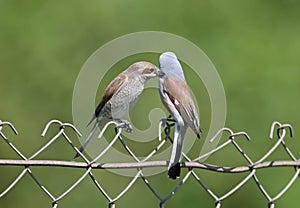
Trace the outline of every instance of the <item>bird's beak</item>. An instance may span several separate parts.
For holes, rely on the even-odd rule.
[[[156,73],[158,77],[162,77],[166,74],[165,73],[159,70],[159,71],[156,72]]]

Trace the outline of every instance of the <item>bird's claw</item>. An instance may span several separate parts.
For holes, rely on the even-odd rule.
[[[125,120],[121,120],[121,123],[116,126],[116,128],[124,128],[127,133],[132,133],[133,129],[129,121]]]

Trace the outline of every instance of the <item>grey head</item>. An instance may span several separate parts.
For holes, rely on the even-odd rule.
[[[175,78],[181,81],[184,81],[185,79],[183,71],[179,61],[178,60],[176,56],[173,52],[166,52],[162,54],[161,53],[159,60],[159,67],[162,72],[165,73],[166,76],[169,77]]]

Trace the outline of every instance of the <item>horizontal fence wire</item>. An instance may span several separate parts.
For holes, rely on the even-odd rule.
[[[195,159],[190,159],[187,155],[183,153],[185,161],[180,165],[184,168],[187,168],[187,172],[179,182],[177,186],[165,197],[161,196],[158,192],[147,179],[143,172],[144,168],[164,167],[168,167],[169,161],[147,161],[168,142],[173,142],[170,133],[174,123],[171,123],[166,120],[162,120],[159,124],[159,133],[158,135],[160,143],[152,152],[141,161],[126,144],[121,135],[123,128],[115,128],[119,124],[114,121],[108,122],[101,131],[98,137],[100,138],[110,125],[114,126],[116,135],[102,152],[91,161],[83,154],[79,150],[74,144],[65,131],[66,127],[72,129],[81,138],[81,134],[74,125],[56,120],[50,120],[42,133],[43,138],[51,125],[58,124],[59,127],[55,136],[50,139],[45,145],[29,157],[24,156],[21,152],[9,139],[3,131],[4,128],[10,128],[15,134],[19,133],[11,122],[2,122],[0,119],[0,135],[8,145],[20,158],[20,160],[0,159],[0,166],[21,166],[25,168],[8,187],[4,188],[0,187],[0,200],[27,174],[31,176],[40,188],[52,201],[52,208],[58,207],[58,202],[66,196],[86,178],[89,177],[102,195],[107,199],[109,208],[116,207],[116,203],[137,181],[141,179],[159,201],[161,208],[165,206],[165,202],[175,195],[188,180],[194,179],[206,192],[215,202],[215,208],[221,207],[221,202],[233,194],[251,179],[254,180],[258,188],[268,202],[268,207],[275,208],[275,202],[289,189],[299,176],[300,168],[300,160],[296,158],[286,144],[284,140],[287,136],[293,137],[293,127],[289,124],[282,124],[276,121],[272,124],[270,132],[270,138],[273,139],[275,132],[278,139],[276,143],[257,161],[252,161],[242,148],[237,144],[236,137],[243,137],[248,140],[251,140],[246,132],[235,132],[228,128],[221,128],[210,140],[211,143],[225,132],[229,133],[227,141],[208,152]],[[85,171],[68,189],[58,196],[54,196],[38,179],[31,169],[34,166],[50,166],[85,169]],[[96,180],[92,172],[93,169],[137,169],[137,173],[123,190],[116,197],[112,198],[104,189],[101,185],[101,181]],[[219,196],[209,188],[205,184],[198,174],[193,169],[201,169],[223,173],[235,173],[248,172],[248,175],[224,195]],[[295,167],[295,173],[282,190],[276,196],[271,196],[262,184],[256,174],[257,170],[263,168],[274,168],[277,167]],[[74,150],[74,152],[78,153],[84,162],[48,160],[34,160],[38,155],[45,150],[60,137],[63,137]],[[219,151],[229,145],[233,145],[238,152],[242,155],[247,162],[247,165],[236,167],[224,167],[198,162]],[[118,141],[120,142],[128,154],[133,158],[135,162],[109,163],[100,163],[96,162]],[[279,146],[282,146],[287,154],[292,159],[277,161],[265,161]]]

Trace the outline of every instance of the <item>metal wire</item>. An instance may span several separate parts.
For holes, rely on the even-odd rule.
[[[102,152],[97,155],[91,162],[82,154],[69,137],[65,130],[67,128],[71,128],[79,137],[81,134],[74,125],[56,120],[52,120],[48,122],[43,131],[41,136],[45,137],[49,128],[54,125],[58,125],[57,133],[42,147],[29,157],[25,157],[18,148],[15,147],[3,131],[6,128],[10,128],[15,134],[19,134],[11,122],[0,122],[0,135],[8,145],[20,158],[20,160],[0,160],[0,166],[8,165],[13,166],[23,166],[24,168],[8,187],[0,189],[0,199],[15,187],[15,186],[27,173],[31,176],[36,184],[52,201],[52,208],[58,207],[59,201],[65,197],[86,178],[88,177],[92,180],[99,191],[108,200],[108,207],[112,208],[116,207],[116,203],[121,197],[125,195],[128,191],[138,180],[142,180],[146,186],[159,201],[160,208],[166,207],[166,202],[177,193],[188,180],[195,180],[212,198],[215,202],[215,207],[220,208],[223,201],[233,194],[247,183],[252,178],[261,192],[268,202],[268,207],[275,208],[275,202],[289,189],[299,176],[300,172],[300,162],[288,147],[284,140],[288,132],[290,137],[294,135],[292,126],[288,124],[282,124],[276,121],[272,124],[270,132],[270,140],[274,137],[276,131],[278,140],[260,159],[254,162],[251,159],[236,141],[239,137],[243,137],[250,141],[249,135],[245,132],[235,132],[228,128],[221,128],[209,141],[214,142],[216,138],[225,132],[229,133],[227,141],[208,152],[195,159],[190,159],[187,155],[183,153],[183,157],[186,161],[182,162],[182,168],[188,168],[187,172],[178,183],[176,187],[166,196],[162,196],[151,184],[143,172],[143,168],[164,167],[168,167],[168,161],[147,161],[153,156],[168,142],[173,143],[171,135],[171,129],[174,125],[173,121],[169,119],[162,119],[159,124],[159,143],[144,159],[140,160],[129,147],[121,136],[122,128],[118,128],[119,124],[113,121],[106,124],[99,134],[99,139],[111,124],[114,126],[116,135]],[[85,169],[84,173],[66,190],[58,196],[54,196],[37,178],[30,168],[33,166],[44,166],[73,167]],[[122,191],[114,197],[108,194],[102,186],[100,181],[95,178],[92,172],[95,169],[117,169],[128,168],[136,169],[136,174]],[[236,185],[220,197],[204,183],[199,174],[194,171],[195,168],[199,168],[212,171],[231,173],[235,173],[248,172],[248,174]],[[295,173],[282,190],[274,196],[271,196],[262,184],[256,174],[257,169],[277,167],[278,166],[291,167],[295,167]],[[64,138],[74,151],[80,155],[84,162],[59,161],[43,160],[33,160],[44,151],[59,138]],[[241,156],[245,159],[246,165],[238,167],[222,167],[198,162],[222,149],[231,144]],[[128,154],[132,157],[135,162],[121,163],[109,163],[103,164],[95,162],[100,158],[118,141],[120,142]],[[273,161],[269,162],[265,160],[281,145],[287,154],[292,159],[289,161]]]

